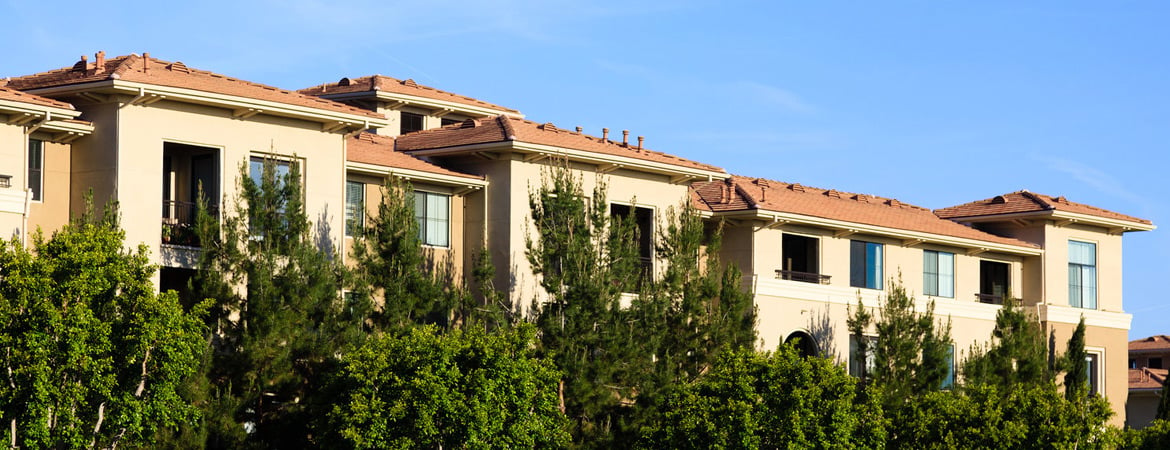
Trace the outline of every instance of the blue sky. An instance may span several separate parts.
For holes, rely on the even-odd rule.
[[[80,2],[76,5],[0,0],[0,34],[7,54],[0,76],[12,76],[72,65],[80,55],[142,53],[257,82],[293,89],[373,73],[403,78],[518,109],[534,120],[599,134],[602,127],[646,136],[646,146],[724,167],[733,173],[891,197],[934,209],[1024,188],[1170,224],[1170,182],[1164,176],[1170,145],[1170,6],[1165,2],[1006,1],[769,2],[701,1],[643,2],[488,1],[454,2],[343,1]],[[1170,333],[1170,301],[1160,282],[1170,280],[1170,232],[1158,230],[1125,236],[1125,306],[1134,316],[1131,338]]]

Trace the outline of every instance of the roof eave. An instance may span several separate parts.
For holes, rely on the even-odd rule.
[[[323,124],[323,131],[333,131],[361,129],[389,126],[389,120],[358,114],[352,114],[284,103],[190,89],[121,80],[102,80],[100,81],[35,89],[27,91],[41,95],[62,95],[99,90],[108,90],[136,96],[132,104],[168,100],[213,106],[231,110],[234,116],[243,118],[258,114],[295,118]]]
[[[928,243],[968,249],[972,255],[989,251],[1028,256],[1043,254],[1043,249],[1027,246],[1020,246],[945,235],[850,222],[813,216],[760,209],[745,209],[743,210],[713,213],[715,217],[726,217],[747,218],[770,221],[776,224],[793,223],[803,225],[809,225],[833,230],[843,236],[854,234],[869,234],[899,239],[908,245]]]
[[[474,189],[482,189],[488,185],[488,181],[478,178],[457,176],[446,174],[441,174],[411,169],[400,168],[382,165],[352,161],[346,161],[346,171],[364,174],[380,176],[392,176],[409,180],[418,180],[441,185]]]
[[[384,102],[396,102],[406,106],[414,106],[434,110],[451,112],[478,118],[502,115],[523,119],[525,115],[515,111],[472,105],[451,101],[441,100],[380,90],[365,91],[319,95],[319,97],[336,101],[356,99],[367,99],[371,97]]]
[[[47,116],[50,117],[72,119],[80,116],[81,112],[74,109],[69,109],[58,107],[18,101],[6,100],[0,100],[0,113],[8,116],[17,115],[33,120],[42,119]],[[8,122],[14,122],[10,116]]]
[[[669,176],[672,183],[683,184],[699,180],[725,179],[730,176],[727,173],[675,165],[620,156],[567,148],[509,140],[418,150],[404,150],[412,155],[435,156],[490,151],[504,151],[525,154],[528,161],[536,161],[549,158],[566,158],[572,161],[597,165],[602,172],[608,172],[619,169],[627,169]]]
[[[1151,231],[1155,229],[1156,225],[1140,222],[1109,218],[1086,214],[1050,209],[1051,210],[1020,212],[990,215],[948,217],[944,219],[960,222],[974,223],[1011,221],[1017,219],[1033,219],[1037,218],[1053,220],[1060,226],[1076,223],[1081,223],[1100,227],[1108,229],[1110,233],[1115,234],[1133,231]]]

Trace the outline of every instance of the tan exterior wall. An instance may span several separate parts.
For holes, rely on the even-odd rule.
[[[25,227],[24,223],[27,191],[25,187],[27,182],[27,140],[24,126],[9,125],[0,120],[0,175],[11,176],[9,188],[0,188],[0,239],[7,240],[15,236],[20,236]]]
[[[42,201],[31,201],[28,227],[30,231],[41,229],[47,236],[63,227],[70,219],[70,180],[71,150],[70,145],[49,142],[46,140],[43,145],[44,153],[44,170],[42,175],[44,182],[42,188]],[[48,136],[33,135],[38,138]]]
[[[1125,406],[1125,426],[1132,428],[1144,428],[1150,425],[1153,421],[1156,415],[1160,399],[1157,390],[1152,392],[1130,393]]]
[[[288,157],[296,156],[301,162],[308,218],[316,224],[316,231],[327,235],[336,246],[341,242],[344,219],[344,141],[341,133],[322,133],[320,124],[292,119],[258,116],[246,120],[232,119],[228,110],[164,101],[145,106],[91,105],[85,107],[87,117],[95,122],[95,134],[78,140],[72,159],[73,178],[72,185],[74,212],[81,206],[80,197],[93,188],[95,201],[101,203],[112,197],[119,199],[128,246],[141,242],[147,244],[156,263],[160,263],[162,181],[164,141],[219,149],[219,178],[224,199],[233,199],[240,173],[240,166],[253,154],[272,154]],[[231,201],[222,202],[226,214],[231,212]]]
[[[1116,414],[1110,421],[1112,425],[1120,427],[1126,423],[1126,404],[1129,393],[1128,386],[1128,329],[1121,329],[1096,326],[1086,326],[1085,347],[1087,351],[1098,355],[1099,367],[1098,373],[1100,385],[1105,387],[1103,393]],[[1067,350],[1067,344],[1076,327],[1076,323],[1064,323],[1046,322],[1044,326],[1045,332],[1054,344],[1055,355],[1063,355]]]

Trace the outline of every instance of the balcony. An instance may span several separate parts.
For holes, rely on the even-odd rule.
[[[814,273],[786,270],[776,270],[776,278],[782,280],[787,280],[794,281],[817,284],[829,284],[831,276]]]
[[[201,247],[195,226],[198,208],[197,204],[193,202],[177,201],[163,201],[161,237],[163,244],[193,247]],[[208,205],[209,213],[214,217],[217,213],[217,208],[213,205]]]
[[[975,295],[977,299],[980,303],[1002,305],[1004,301],[1004,296],[994,294],[976,293]]]

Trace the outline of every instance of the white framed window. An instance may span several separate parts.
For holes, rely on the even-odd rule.
[[[865,355],[858,355],[858,351],[859,343],[855,336],[850,335],[849,344],[849,368],[848,366],[849,374],[855,377],[861,377],[862,366],[871,377],[876,367],[876,346],[878,338],[875,336],[867,336],[863,337],[868,341],[868,347]]]
[[[924,283],[923,292],[925,295],[954,298],[954,253],[929,250],[924,250]]]
[[[1069,294],[1069,302],[1070,306],[1089,309],[1097,309],[1097,257],[1096,244],[1088,242],[1070,240],[1068,252]]]
[[[415,191],[415,215],[419,228],[419,237],[422,244],[437,247],[449,247],[450,221],[450,196],[423,191]]]
[[[365,212],[365,184],[357,181],[347,181],[345,195],[345,236],[356,236],[361,234],[361,231],[364,226]]]
[[[273,164],[275,177],[278,186],[282,186],[284,181],[290,174],[293,162],[290,159],[273,156],[251,156],[249,160],[249,175],[252,181],[258,186],[261,184],[265,162]]]
[[[1098,350],[1086,349],[1086,364],[1087,376],[1086,378],[1090,394],[1104,395],[1103,389],[1104,385],[1103,381],[1104,354],[1104,350]]]
[[[43,141],[36,139],[28,139],[28,146],[27,188],[32,192],[32,201],[43,201],[44,151],[44,145]]]

